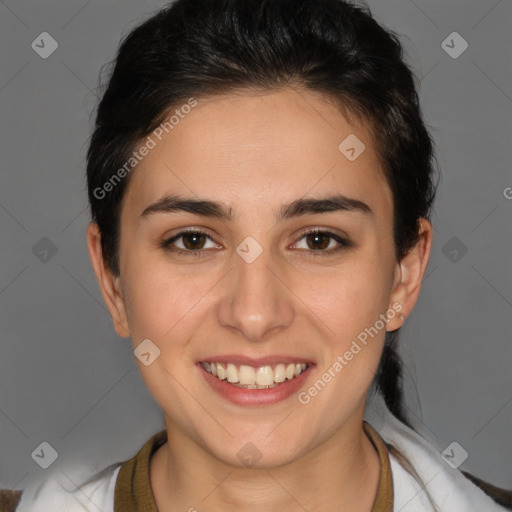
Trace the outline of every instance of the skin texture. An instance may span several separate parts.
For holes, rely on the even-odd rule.
[[[255,358],[281,354],[304,358],[316,364],[302,390],[306,390],[349,348],[353,340],[395,304],[406,318],[415,305],[431,250],[432,228],[427,220],[421,219],[419,243],[399,262],[395,260],[393,234],[393,197],[383,175],[371,132],[361,123],[349,124],[332,103],[318,93],[290,88],[256,94],[250,92],[198,99],[198,105],[135,167],[121,207],[120,275],[116,277],[104,265],[97,226],[92,222],[86,231],[91,260],[118,335],[132,338],[134,348],[147,337],[160,349],[160,355],[149,367],[136,360],[149,391],[163,410],[169,439],[151,459],[151,483],[159,510],[266,510],[345,510],[369,512],[375,498],[380,469],[377,454],[362,428],[365,400],[383,349],[385,330],[395,330],[403,323],[398,314],[305,406],[294,395],[276,404],[255,407],[235,405],[213,392],[196,364],[216,355],[239,354]],[[189,213],[158,213],[141,219],[140,215],[147,206],[169,193],[224,202],[232,208],[234,221],[202,217]],[[344,211],[310,214],[276,223],[274,216],[282,205],[301,198],[319,198],[338,193],[366,202],[373,214]],[[158,247],[160,243],[188,227],[199,228],[213,238],[199,244],[203,257],[180,255]],[[355,161],[349,161],[337,147],[349,134],[355,134],[367,147]],[[353,245],[345,248],[332,238],[310,242],[302,233],[309,228],[321,228],[349,238]],[[234,250],[249,235],[264,249],[256,260],[249,264]],[[236,455],[247,442],[252,442],[263,456],[253,468],[245,467]],[[180,238],[174,244],[185,251],[195,240]],[[328,256],[321,253],[326,248],[341,248]]]

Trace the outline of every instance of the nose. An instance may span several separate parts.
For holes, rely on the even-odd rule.
[[[252,342],[265,341],[273,334],[290,326],[295,314],[293,303],[293,293],[286,285],[285,273],[281,267],[272,264],[269,250],[263,250],[256,260],[249,263],[236,253],[233,254],[233,268],[226,277],[225,291],[218,306],[217,315],[219,323],[223,327],[237,332],[240,337]]]

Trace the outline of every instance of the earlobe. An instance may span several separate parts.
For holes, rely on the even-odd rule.
[[[396,264],[394,284],[389,305],[390,309],[395,304],[401,304],[400,314],[388,322],[387,330],[392,331],[401,327],[403,321],[410,313],[416,304],[419,294],[424,274],[429,261],[432,242],[432,225],[427,219],[421,218],[419,221],[418,240],[415,246]]]
[[[86,234],[89,253],[92,265],[106,305],[113,322],[115,329],[119,336],[127,338],[130,337],[124,297],[120,285],[120,277],[113,275],[112,271],[106,266],[103,256],[101,244],[101,235],[97,223],[93,222],[87,227]]]
[[[116,310],[118,314],[115,316],[111,315],[114,325],[114,327],[118,335],[125,338],[129,338],[131,335],[128,324],[128,320],[126,311],[125,298],[120,286],[120,278],[118,275],[117,277],[113,277],[115,294],[114,296],[116,301]]]

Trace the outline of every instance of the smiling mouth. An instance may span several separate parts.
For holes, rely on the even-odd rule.
[[[202,362],[201,364],[206,371],[221,381],[227,382],[236,387],[247,389],[268,389],[276,387],[286,381],[292,380],[300,375],[307,369],[309,365],[305,363],[281,363],[274,365],[268,365],[255,367],[244,365],[236,365],[232,363]]]

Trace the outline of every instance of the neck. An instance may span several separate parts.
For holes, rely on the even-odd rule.
[[[228,465],[215,458],[174,425],[167,424],[168,441],[155,452],[150,462],[150,479],[158,510],[167,512],[195,510],[202,512],[221,510],[228,512],[243,510],[249,512],[265,510],[269,512],[280,512],[284,510],[313,510],[317,511],[344,510],[371,512],[377,490],[380,473],[379,459],[375,448],[364,432],[361,412],[347,422],[323,443],[291,463],[271,469],[239,468]]]

